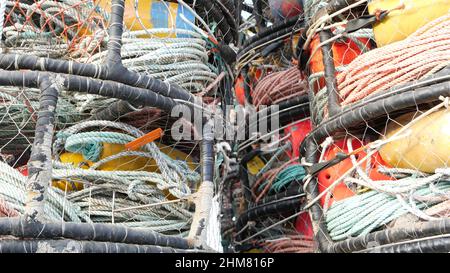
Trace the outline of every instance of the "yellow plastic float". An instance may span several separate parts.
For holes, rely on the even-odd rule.
[[[120,158],[109,161],[97,168],[97,170],[108,171],[137,171],[158,172],[158,167],[154,159],[147,158],[136,156],[125,156]],[[194,170],[197,166],[197,165],[191,156],[183,152],[163,144],[156,144],[162,152],[166,154],[171,158],[177,160],[182,160],[186,162],[190,169]],[[63,163],[69,163],[78,168],[88,169],[95,163],[85,159],[82,155],[83,154],[66,152],[60,155],[60,161]],[[117,154],[126,150],[124,145],[119,144],[103,143],[103,147],[100,158],[103,159],[112,155]],[[74,190],[81,190],[84,184],[75,182],[70,184],[63,180],[62,180],[60,181],[54,181],[52,185],[62,190]]]
[[[433,20],[446,14],[450,11],[450,0],[374,0],[369,3],[368,8],[370,14],[374,14],[378,11],[388,10],[392,10],[382,22],[375,24],[373,29],[376,42],[379,47],[404,39],[421,27]],[[402,2],[405,5],[400,9],[395,9],[402,5]]]
[[[450,167],[450,109],[445,109],[433,113],[425,117],[410,127],[410,132],[407,136],[395,141],[388,143],[381,148],[380,154],[383,159],[393,167],[403,168],[407,168],[429,173],[433,173],[438,168]],[[402,116],[389,124],[387,128],[386,138],[388,138],[397,132],[403,126],[409,123],[414,118],[414,113],[410,113]]]

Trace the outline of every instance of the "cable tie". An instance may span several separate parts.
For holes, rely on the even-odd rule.
[[[130,142],[126,144],[125,143],[125,148],[129,150],[136,150],[145,145],[152,142],[157,139],[159,139],[163,134],[163,130],[160,128],[158,128],[154,130]]]

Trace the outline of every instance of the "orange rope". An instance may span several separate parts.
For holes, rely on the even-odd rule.
[[[258,108],[261,105],[268,105],[275,104],[293,97],[301,95],[306,93],[308,89],[307,84],[303,76],[296,66],[286,70],[272,73],[266,76],[261,80],[257,84],[252,95],[254,106]]]
[[[309,236],[299,235],[291,235],[286,238],[274,241],[264,243],[265,248],[265,252],[274,253],[309,253],[314,251],[314,243],[313,238]]]

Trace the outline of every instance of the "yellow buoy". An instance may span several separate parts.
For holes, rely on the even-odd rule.
[[[370,14],[375,14],[377,11],[392,10],[387,16],[386,18],[379,23],[375,24],[373,29],[376,42],[379,47],[404,39],[421,27],[431,21],[448,13],[450,9],[450,0],[374,0],[369,3],[368,8]],[[403,6],[400,10],[396,8]]]
[[[380,154],[384,161],[394,167],[403,168],[407,168],[429,173],[433,173],[438,168],[448,167],[450,163],[450,109],[443,109],[429,115],[418,121],[409,128],[409,134],[405,137],[388,143],[380,149]],[[410,113],[402,116],[388,124],[387,131],[385,138],[388,138],[414,119],[414,113]]]

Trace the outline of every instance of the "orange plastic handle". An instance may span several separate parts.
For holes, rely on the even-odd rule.
[[[163,135],[163,130],[160,128],[158,128],[154,130],[130,142],[126,144],[125,143],[125,148],[129,150],[136,150],[145,145],[159,138]]]

